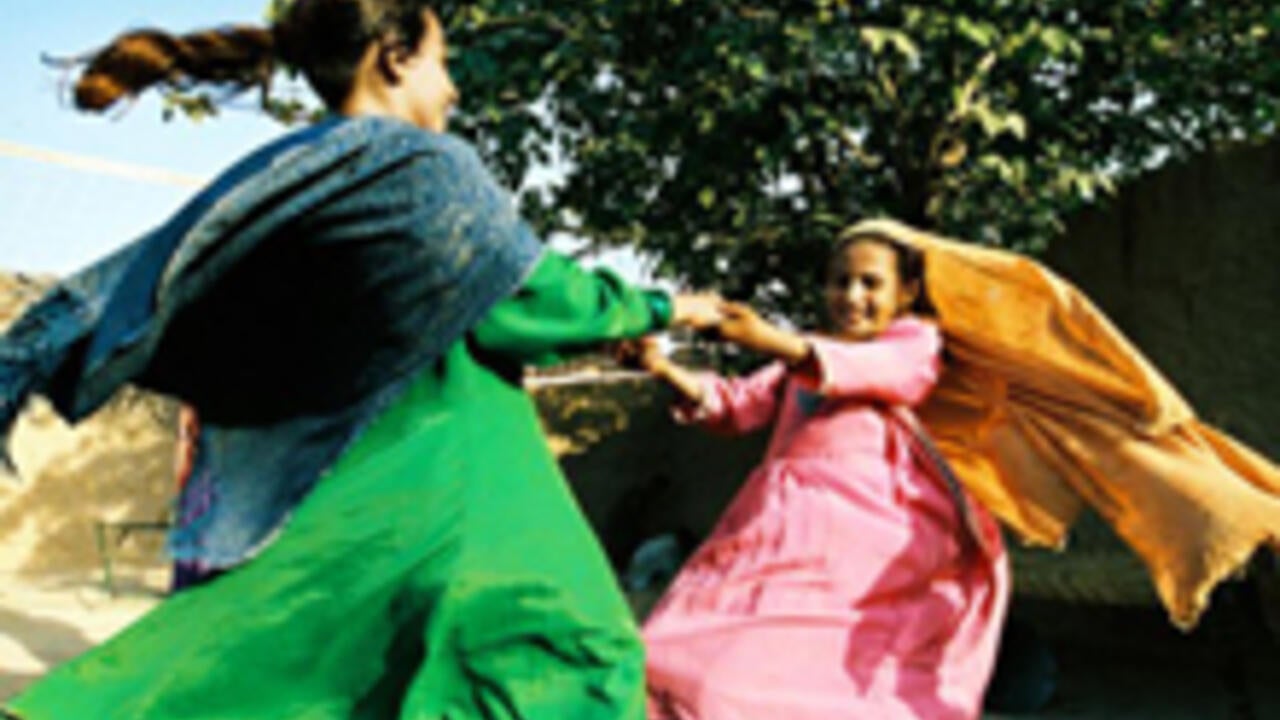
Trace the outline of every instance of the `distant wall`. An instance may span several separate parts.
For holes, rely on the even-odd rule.
[[[1083,213],[1069,224],[1069,235],[1053,245],[1049,261],[1091,295],[1184,393],[1205,420],[1221,426],[1273,458],[1280,459],[1280,287],[1280,140],[1264,146],[1238,149],[1169,168],[1128,187],[1106,206]]]
[[[712,436],[700,430],[676,425],[670,415],[671,392],[646,378],[616,382],[579,384],[541,390],[535,394],[547,433],[576,494],[615,564],[622,567],[636,545],[647,537],[666,532],[683,533],[696,540],[706,534],[764,452],[764,434],[733,438]]]

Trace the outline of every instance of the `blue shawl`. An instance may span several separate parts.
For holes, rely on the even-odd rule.
[[[269,143],[232,166],[159,228],[55,286],[0,337],[0,458],[7,463],[7,434],[31,394],[45,395],[70,422],[85,417],[130,383],[175,396],[197,408],[202,424],[203,469],[216,479],[214,504],[195,526],[181,528],[170,543],[178,556],[224,567],[241,561],[272,534],[364,425],[398,394],[405,382],[462,336],[492,305],[515,289],[540,255],[541,245],[469,146],[453,137],[429,133],[389,118],[332,118]]]

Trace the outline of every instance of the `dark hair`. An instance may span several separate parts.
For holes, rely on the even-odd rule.
[[[896,255],[896,267],[899,279],[904,284],[917,283],[918,291],[914,300],[908,309],[912,314],[931,317],[936,317],[938,313],[927,292],[925,254],[920,249],[897,240],[887,235],[876,233],[861,232],[846,234],[839,237],[829,257],[829,262],[851,246],[863,242],[872,242],[890,248]]]
[[[219,84],[237,89],[266,88],[277,62],[299,69],[330,110],[340,105],[351,91],[359,61],[372,42],[395,48],[416,48],[429,28],[423,14],[432,6],[422,0],[292,0],[271,27],[233,26],[178,35],[151,28],[124,33],[104,48],[80,60],[86,65],[75,85],[74,100],[78,109],[102,112],[126,97],[132,97],[157,84],[182,90],[203,83]]]

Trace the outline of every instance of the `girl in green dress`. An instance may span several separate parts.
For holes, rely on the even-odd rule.
[[[126,381],[171,393],[199,412],[203,431],[171,544],[178,559],[202,568],[211,578],[179,593],[115,638],[57,669],[11,702],[6,711],[25,720],[469,719],[482,718],[610,719],[643,717],[643,657],[638,635],[603,555],[546,446],[531,402],[518,385],[522,365],[554,363],[567,353],[679,323],[699,327],[717,321],[715,298],[636,290],[606,271],[590,273],[541,246],[467,146],[441,133],[457,94],[446,70],[443,30],[428,6],[408,0],[296,0],[273,29],[234,28],[179,38],[148,30],[123,36],[92,59],[76,90],[79,106],[99,110],[156,82],[258,77],[276,56],[300,68],[335,116],[254,152],[227,171],[162,227],[57,287],[0,337],[0,432],[7,429],[27,395],[44,394],[70,419],[87,414]]]

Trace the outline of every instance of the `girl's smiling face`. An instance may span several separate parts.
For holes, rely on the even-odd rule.
[[[830,329],[837,337],[857,341],[869,340],[879,335],[898,317],[910,307],[919,291],[918,283],[903,283],[900,276],[898,252],[888,244],[872,239],[859,239],[845,245],[834,253],[828,266],[824,294]]]

